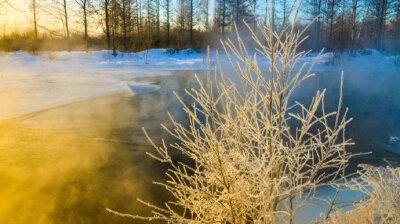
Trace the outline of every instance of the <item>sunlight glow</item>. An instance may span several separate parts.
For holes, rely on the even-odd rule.
[[[0,30],[1,34],[7,33],[15,31],[19,31],[27,29],[30,26],[31,18],[27,18],[29,10],[29,6],[25,0],[10,0],[8,1],[0,0]]]

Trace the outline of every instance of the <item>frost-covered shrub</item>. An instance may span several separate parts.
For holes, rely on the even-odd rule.
[[[236,41],[228,40],[222,43],[224,49],[233,69],[241,81],[238,85],[224,77],[224,71],[221,67],[215,71],[216,78],[208,73],[206,82],[198,79],[199,87],[185,91],[195,102],[189,106],[177,95],[189,120],[188,128],[171,118],[174,128],[170,129],[164,126],[165,130],[177,139],[176,143],[168,145],[163,142],[160,147],[152,141],[157,153],[149,155],[161,162],[170,164],[170,168],[167,172],[168,181],[159,184],[170,192],[175,199],[161,208],[142,202],[153,209],[153,217],[145,217],[123,214],[107,209],[116,214],[133,218],[152,220],[157,219],[173,223],[292,223],[297,210],[311,200],[317,187],[328,184],[332,181],[344,177],[344,170],[351,156],[346,150],[346,146],[352,143],[345,137],[345,129],[350,120],[346,116],[347,110],[342,113],[340,96],[337,111],[327,112],[324,107],[325,91],[317,92],[311,102],[307,105],[291,100],[293,91],[304,81],[311,76],[312,65],[298,64],[308,53],[298,51],[299,45],[307,38],[303,37],[304,30],[296,31],[291,25],[278,32],[272,28],[258,24],[259,33],[246,26],[257,49],[248,49],[237,32]],[[170,157],[176,151],[188,158],[189,162],[176,162]],[[259,60],[269,61],[267,71],[258,65]]]
[[[382,223],[389,224],[396,224],[400,223],[400,167],[396,168],[392,167],[376,167],[365,164],[361,165],[362,170],[359,173],[360,177],[348,185],[354,189],[359,190],[365,193],[366,197],[360,202],[357,208],[346,213],[339,211],[333,214],[327,221],[327,223],[339,224],[355,224],[374,223],[378,224]]]
[[[367,206],[360,206],[356,209],[352,210],[348,212],[343,212],[342,210],[338,210],[333,214],[328,217],[330,218],[325,221],[320,222],[320,223],[331,224],[367,224],[376,223],[377,221],[374,215],[374,211],[375,207],[374,204],[370,204]]]
[[[375,167],[363,164],[365,165],[361,165],[362,170],[359,173],[359,178],[347,185],[355,189],[363,192],[367,195],[362,201],[357,203],[359,205],[354,209],[345,213],[339,210],[331,215],[326,223],[360,224],[363,223],[382,223],[395,224],[400,223],[400,168],[386,167]]]

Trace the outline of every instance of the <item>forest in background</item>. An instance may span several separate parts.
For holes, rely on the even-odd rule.
[[[323,48],[329,51],[348,51],[353,52],[359,49],[372,48],[388,52],[400,52],[400,0],[304,0],[301,5],[298,19],[294,21],[289,15],[293,15],[290,0],[150,0],[28,0],[30,10],[24,15],[30,19],[31,29],[23,32],[19,31],[0,34],[0,50],[5,51],[25,50],[29,51],[50,50],[89,50],[112,49],[116,55],[116,51],[139,51],[150,48],[193,48],[201,50],[208,46],[215,47],[219,46],[219,39],[231,36],[234,31],[234,24],[237,24],[239,32],[246,31],[244,21],[251,27],[255,27],[257,22],[271,25],[278,30],[289,24],[293,24],[300,29],[314,20],[313,24],[307,29],[308,40],[302,45],[304,49],[319,50]],[[48,27],[39,18],[45,16],[52,19],[57,26]],[[5,7],[13,7],[13,0],[0,0],[0,10]],[[79,24],[71,24],[74,18]]]

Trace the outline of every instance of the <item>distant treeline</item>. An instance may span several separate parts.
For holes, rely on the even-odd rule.
[[[21,50],[35,51],[40,50],[82,50],[109,49],[127,51],[138,51],[149,48],[158,47],[192,48],[203,49],[208,45],[217,46],[220,39],[231,35],[236,23],[240,32],[246,31],[243,20],[251,27],[255,27],[257,22],[273,26],[277,30],[291,23],[302,28],[314,19],[313,23],[308,30],[309,39],[304,43],[304,48],[316,50],[323,48],[334,51],[374,48],[385,51],[400,52],[400,0],[305,0],[301,6],[299,16],[295,22],[289,15],[293,15],[291,5],[294,1],[284,0],[267,0],[263,1],[251,0],[102,0],[30,0],[31,11],[25,15],[32,18],[32,31],[24,33],[17,32],[1,36],[0,43],[0,50],[10,51]],[[38,14],[53,18],[60,27],[57,29],[47,27],[38,20]],[[79,22],[78,29],[71,29],[72,16]]]

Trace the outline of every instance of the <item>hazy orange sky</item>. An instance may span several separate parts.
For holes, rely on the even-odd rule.
[[[0,0],[0,28],[2,33],[17,30],[24,30],[31,26],[31,17],[30,8],[27,0],[8,0],[9,4],[5,3],[5,0]]]
[[[7,4],[4,0],[0,0],[0,34],[5,34],[16,31],[20,31],[33,30],[33,15],[31,5],[32,0],[5,0],[9,2]],[[54,31],[62,31],[63,25],[58,19],[51,16],[42,9],[44,8],[50,11],[55,9],[48,8],[46,4],[42,8],[38,7],[37,12],[37,17],[39,33],[47,32],[46,29]],[[80,12],[75,8],[76,6],[72,0],[67,0],[67,5],[69,2],[69,24],[72,32],[77,31],[79,32],[82,25],[82,22]],[[47,2],[45,1],[36,1],[43,4]],[[88,28],[92,31],[96,30],[96,28],[91,29],[91,27]],[[42,28],[44,27],[47,29]]]

